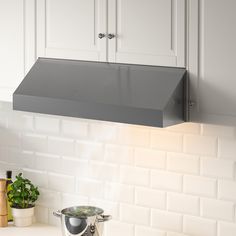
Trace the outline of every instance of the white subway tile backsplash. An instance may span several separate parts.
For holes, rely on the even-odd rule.
[[[160,228],[160,229],[173,231],[180,232],[182,231],[182,218],[181,214],[174,213],[165,211],[156,210],[152,210],[151,215],[151,225],[154,227]]]
[[[35,168],[35,155],[30,151],[21,151],[21,152],[18,158],[18,162],[21,162],[18,164],[24,168]],[[18,151],[17,153],[14,154],[18,155]],[[10,153],[9,154],[10,156]]]
[[[23,173],[24,177],[25,177],[31,180],[33,184],[40,187],[47,188],[48,186],[48,178],[47,173],[43,171],[39,171],[28,169],[23,169]]]
[[[161,191],[154,190],[147,188],[137,187],[135,190],[135,201],[136,205],[138,205],[153,208],[166,209],[166,193]]]
[[[196,236],[216,236],[217,234],[217,226],[216,221],[205,219],[199,217],[185,216],[184,219],[183,228],[183,232],[187,234],[187,235]]]
[[[32,115],[28,115],[21,112],[10,112],[8,116],[8,128],[11,130],[22,130],[32,131],[34,128],[34,120]]]
[[[219,222],[218,229],[218,233],[219,231],[218,235],[221,236],[235,236],[236,234],[236,225],[235,223]]]
[[[7,162],[9,157],[8,154],[8,149],[6,148],[0,147],[0,161],[2,161]]]
[[[207,176],[219,177],[224,178],[233,178],[234,176],[234,168],[235,170],[234,164],[236,164],[232,161],[228,160],[215,159],[209,158],[202,158],[201,161],[201,174]]]
[[[151,187],[159,189],[169,190],[174,191],[181,191],[182,189],[182,175],[174,173],[163,171],[151,171]]]
[[[236,144],[235,127],[230,127],[191,123],[186,123],[164,129],[145,127],[107,122],[20,112],[12,111],[11,105],[4,105],[0,104],[0,176],[4,178],[6,169],[13,169],[13,177],[20,171],[38,187],[41,193],[36,208],[36,218],[38,222],[60,225],[60,220],[52,215],[52,211],[75,205],[93,205],[103,208],[106,214],[111,214],[114,220],[104,223],[105,230],[104,236],[139,236],[143,235],[158,236],[228,236],[235,235],[236,215],[236,182],[235,178]]]
[[[167,196],[167,206],[168,210],[181,213],[184,213],[192,215],[199,215],[200,203],[200,201],[198,197],[185,195],[184,194],[168,193]]]
[[[156,129],[158,130],[153,130],[151,133],[151,147],[156,148],[162,150],[177,152],[178,152],[182,151],[183,141],[183,135],[178,133],[163,131]]]
[[[136,148],[135,151],[135,165],[138,166],[146,168],[159,169],[164,169],[166,166],[166,154],[164,151],[160,151],[152,149],[138,148]]]
[[[236,200],[236,182],[234,181],[223,180],[219,180],[218,183],[218,195],[220,199],[230,200],[235,202]]]
[[[53,208],[57,210],[61,209],[61,194],[58,192],[50,190],[40,188],[39,191],[40,191],[40,195],[38,200],[37,203],[38,205],[43,206],[49,208]]]
[[[118,181],[119,179],[119,167],[116,165],[112,164],[108,164],[100,162],[91,161],[91,162],[88,169],[88,174],[89,178],[92,178],[98,180],[103,180]]]
[[[13,104],[8,102],[0,102],[0,110],[8,112],[11,112],[13,108]]]
[[[4,129],[7,128],[8,119],[6,118],[8,118],[7,114],[9,114],[5,111],[1,111],[0,109],[0,129]],[[1,106],[0,108],[1,110]]]
[[[61,166],[61,158],[59,156],[50,154],[40,153],[36,153],[35,156],[35,169],[41,170],[44,171],[60,171],[62,167]]]
[[[181,133],[198,134],[200,133],[200,124],[196,123],[187,122],[180,124],[171,126],[166,128],[168,131]]]
[[[117,139],[117,133],[118,127],[114,124],[107,124],[104,122],[99,122],[97,123],[91,123],[89,127],[89,137],[92,139],[102,141],[116,141]]]
[[[136,167],[125,166],[121,166],[120,169],[120,179],[121,183],[136,185],[147,186],[149,185],[149,170],[147,169]]]
[[[104,185],[102,181],[98,181],[89,179],[78,179],[77,182],[76,186],[77,188],[76,190],[78,194],[81,194],[82,196],[98,198],[102,198],[104,195]]]
[[[43,223],[43,224],[47,224],[49,220],[48,208],[47,207],[37,206],[35,208],[35,214],[36,222]]]
[[[129,224],[124,222],[113,220],[109,222],[106,222],[106,230],[105,235],[108,236],[110,235],[115,236],[134,236],[134,228],[133,224]]]
[[[112,200],[117,202],[132,203],[134,202],[134,187],[132,186],[121,184],[111,182],[105,184],[104,194],[105,199]]]
[[[84,138],[88,136],[88,124],[86,122],[77,120],[75,119],[68,119],[66,120],[62,120],[61,123],[61,129],[63,136],[66,136],[78,138]]]
[[[35,156],[33,152],[29,151],[22,151],[18,149],[11,149],[7,151],[9,152],[8,153],[7,158],[5,161],[7,161],[9,163],[14,163],[18,165],[23,168],[34,168],[35,166]]]
[[[121,144],[129,145],[142,146],[147,146],[149,145],[150,133],[148,129],[132,127],[133,126],[127,126],[123,125],[125,126],[121,126],[118,131],[118,142]]]
[[[166,233],[165,232],[150,228],[141,226],[137,226],[136,228],[135,226],[135,236],[147,236],[145,235],[152,236],[166,236]]]
[[[188,236],[188,235],[180,233],[171,232],[167,232],[167,236]]]
[[[19,148],[20,146],[20,136],[18,132],[14,132],[3,128],[0,128],[0,137],[1,143],[0,141],[0,146]]]
[[[48,140],[48,152],[53,154],[60,155],[64,155],[73,156],[74,154],[74,149],[75,143],[73,139],[69,139],[56,137],[49,137]]]
[[[60,120],[57,118],[53,118],[53,116],[36,116],[35,119],[35,130],[39,132],[50,134],[51,133],[55,134],[59,134],[60,130]]]
[[[219,200],[211,199],[201,199],[201,214],[203,217],[207,217],[215,219],[219,219],[228,221],[232,221],[234,217],[235,204],[232,202],[228,202]]]
[[[89,203],[89,201],[88,197],[79,196],[75,194],[65,193],[63,193],[61,197],[62,198],[61,202],[62,200],[62,207],[63,209],[66,208],[73,206],[86,205],[90,204]]]
[[[142,225],[149,225],[150,223],[150,209],[133,205],[124,204],[120,204],[120,219],[125,222],[130,223]]]
[[[35,151],[39,152],[43,152],[47,153],[48,149],[47,148],[47,136],[38,134],[30,133],[26,133],[22,135],[22,143],[21,143],[23,150]]]
[[[216,179],[200,177],[198,176],[184,176],[183,187],[183,189],[184,193],[191,194],[199,196],[214,197],[216,197],[217,182]]]
[[[226,126],[213,125],[207,124],[202,124],[202,134],[204,135],[211,136],[226,137],[233,138],[235,135],[235,129],[234,127]]]
[[[71,176],[63,175],[59,174],[55,174],[49,173],[48,176],[49,189],[54,190],[60,192],[74,193],[75,191],[75,177]]]
[[[12,176],[14,177],[21,172],[22,172],[22,171],[19,166],[15,164],[11,164],[1,161],[0,162],[0,178],[5,178],[6,174],[7,169],[8,170],[12,170],[13,171],[13,175]]]
[[[89,203],[89,205],[98,207],[103,209],[104,210],[104,214],[109,215],[111,215],[113,220],[116,219],[118,220],[119,216],[119,203],[105,200],[98,199],[94,198],[90,198]]]
[[[92,160],[103,160],[104,158],[104,145],[101,143],[96,143],[83,141],[79,141],[77,142],[76,143],[76,154],[79,159]]]
[[[185,154],[173,153],[168,153],[167,156],[167,169],[171,171],[183,172],[184,173],[198,174],[199,172],[199,157],[197,156],[189,155]]]
[[[235,161],[236,161],[236,139],[226,139],[220,138],[219,141],[219,148],[218,146],[219,152],[219,156],[220,158],[231,159]]]
[[[215,137],[208,136],[190,135],[185,135],[184,138],[184,152],[192,154],[200,155],[215,156],[217,153],[217,138]]]
[[[63,156],[61,160],[61,172],[68,175],[73,175],[79,177],[87,177],[89,174],[89,165],[88,161],[84,160],[80,160],[69,157],[65,157]]]
[[[119,164],[132,165],[134,161],[134,151],[132,147],[117,145],[109,144],[105,146],[105,155],[104,159],[108,162],[117,163]]]

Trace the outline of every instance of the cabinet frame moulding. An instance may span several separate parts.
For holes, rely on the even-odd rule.
[[[21,40],[22,48],[21,53],[22,53],[21,57],[22,61],[21,60],[22,66],[21,73],[19,76],[19,80],[16,85],[11,86],[7,87],[8,86],[0,87],[0,100],[3,101],[12,102],[12,95],[14,91],[31,67],[36,60],[35,49],[36,42],[35,39],[35,0],[18,0],[18,4],[22,5],[21,6],[20,9],[22,17],[20,22],[19,22],[21,30],[21,36],[19,40]]]
[[[185,41],[186,30],[185,23],[186,19],[185,15],[186,11],[186,0],[168,0],[171,6],[170,13],[170,20],[171,26],[170,28],[171,32],[170,47],[162,56],[162,52],[160,55],[156,54],[148,54],[142,51],[138,52],[133,52],[126,49],[119,51],[119,36],[122,40],[122,35],[123,34],[119,35],[119,28],[118,26],[122,23],[118,21],[121,18],[119,10],[121,10],[122,0],[109,0],[108,9],[108,32],[113,33],[117,36],[112,40],[108,40],[108,58],[109,62],[127,63],[142,64],[146,64],[145,61],[148,61],[148,65],[170,66],[185,67],[185,47],[186,39]]]
[[[189,108],[190,110],[190,122],[205,123],[220,125],[225,125],[236,126],[236,121],[235,116],[230,115],[214,114],[209,113],[205,112],[201,109],[200,94],[200,85],[201,81],[204,77],[204,43],[203,41],[204,37],[204,21],[205,23],[204,15],[204,0],[187,0],[187,43],[186,62],[189,78],[189,99],[193,102],[193,106]]]
[[[119,43],[123,44],[122,40],[131,41],[132,37],[122,37],[123,31],[119,32],[119,25],[123,24],[121,20],[126,9],[121,7],[126,2],[121,0],[89,0],[79,3],[88,7],[94,7],[94,15],[88,18],[90,23],[94,16],[94,24],[86,27],[93,27],[96,32],[94,35],[94,44],[85,44],[83,38],[81,38],[81,44],[77,48],[75,41],[71,41],[66,37],[60,40],[57,40],[58,35],[60,35],[60,27],[55,24],[59,20],[58,13],[65,3],[63,1],[54,12],[50,10],[50,4],[56,3],[51,0],[37,0],[37,57],[44,57],[94,61],[103,61],[133,64],[143,64],[161,66],[170,66],[185,67],[185,24],[186,0],[169,0],[157,2],[161,6],[166,7],[165,10],[168,15],[166,23],[168,27],[164,32],[168,35],[169,47],[165,44],[166,40],[160,39],[160,47],[155,53],[143,43],[147,41],[141,41],[140,50],[136,51],[137,47],[132,48],[130,44],[125,48],[119,49]],[[74,35],[74,38],[81,36],[80,32],[70,33],[77,30],[73,28],[74,22],[71,22],[72,32],[68,31],[68,35]],[[105,37],[98,39],[99,32],[106,35],[111,34],[116,35],[112,40]],[[87,41],[92,40],[91,32],[86,29]],[[156,34],[158,33],[155,27],[155,22],[151,22]],[[167,18],[160,16],[159,21]],[[55,26],[53,31],[49,28]],[[140,4],[146,4],[144,0]],[[153,4],[157,3],[153,0]],[[144,25],[148,24],[148,20]],[[70,24],[70,20],[67,24]],[[131,22],[133,22],[131,17]]]
[[[107,0],[90,0],[94,7],[93,15],[94,19],[94,27],[93,32],[94,30],[94,36],[92,40],[94,44],[93,43],[93,47],[85,49],[79,48],[60,48],[57,46],[49,46],[47,41],[48,37],[47,33],[48,23],[49,22],[48,17],[49,0],[37,0],[37,5],[36,9],[37,17],[37,25],[36,29],[37,33],[37,57],[62,58],[61,55],[63,55],[63,59],[85,60],[90,61],[107,61],[107,45],[106,47],[107,38],[99,39],[97,34],[102,33],[107,34],[107,23],[106,25],[107,17]]]

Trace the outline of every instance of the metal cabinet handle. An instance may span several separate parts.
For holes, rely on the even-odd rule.
[[[101,39],[105,37],[106,35],[103,33],[99,33],[98,36],[99,39]]]
[[[115,37],[115,35],[113,34],[108,34],[108,39],[111,39]]]

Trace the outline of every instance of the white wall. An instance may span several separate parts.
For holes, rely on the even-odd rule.
[[[184,236],[236,236],[236,228],[235,206],[236,198],[235,164],[236,156],[236,138],[235,127],[227,127],[188,123],[164,129],[153,128],[87,120],[35,114],[12,111],[10,103],[0,103],[0,173],[8,169],[13,169],[15,173],[21,171],[40,187],[41,196],[37,204],[37,221],[53,224],[59,224],[58,219],[52,216],[52,211],[73,205],[86,204],[96,205],[103,208],[113,216],[113,220],[106,224],[106,236]]]

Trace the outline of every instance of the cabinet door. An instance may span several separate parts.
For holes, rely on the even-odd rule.
[[[236,26],[235,28],[236,16],[235,12],[236,6],[236,0],[230,0],[225,1],[219,0],[214,0],[200,1],[198,5],[197,1],[191,0],[190,3],[190,18],[189,30],[190,34],[189,39],[189,59],[191,59],[188,64],[190,65],[189,72],[190,78],[191,92],[190,90],[191,99],[196,102],[195,106],[192,108],[191,117],[190,117],[192,121],[225,125],[236,125],[236,78],[235,74],[236,58]]]
[[[34,20],[34,14],[35,10],[34,1],[30,0],[0,0],[0,27],[1,31],[0,42],[0,65],[1,69],[0,82],[0,101],[12,101],[12,95],[14,91],[24,77],[25,74],[33,63],[35,58],[34,51],[35,46],[34,43],[34,37],[35,33],[33,28],[35,23]]]
[[[115,37],[108,40],[109,48],[109,61],[131,63],[156,65],[167,66],[172,66],[185,67],[185,0],[109,0],[108,17],[108,32],[115,35]]]
[[[106,34],[106,0],[37,0],[37,56],[45,57],[69,59],[90,60],[106,60],[106,37],[99,39],[97,34],[102,33]]]

